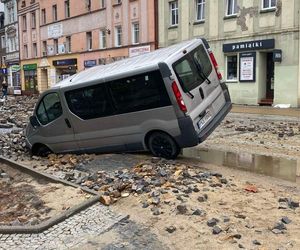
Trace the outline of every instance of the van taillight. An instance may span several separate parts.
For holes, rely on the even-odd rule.
[[[172,88],[178,104],[181,111],[186,112],[187,112],[187,107],[186,107],[183,99],[179,89],[175,81],[172,84]]]
[[[209,54],[209,55],[214,67],[219,80],[222,80],[222,75],[219,71],[218,66],[218,64],[212,51],[210,49],[208,50]]]

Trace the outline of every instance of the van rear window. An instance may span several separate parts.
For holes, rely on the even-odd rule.
[[[184,91],[186,92],[190,91],[199,86],[203,83],[205,79],[204,74],[207,78],[211,74],[212,70],[212,66],[208,56],[205,48],[201,45],[186,55],[177,62],[173,64],[173,68],[180,83]],[[202,69],[202,75],[200,69]]]

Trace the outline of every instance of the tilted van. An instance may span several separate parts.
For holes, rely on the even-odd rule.
[[[26,130],[26,137],[27,143],[33,154],[46,155],[51,152],[58,153],[77,152],[81,153],[96,152],[116,152],[149,150],[153,155],[172,159],[176,157],[182,148],[191,147],[203,142],[207,137],[218,125],[230,110],[232,106],[227,86],[221,81],[222,77],[218,70],[218,66],[214,56],[206,40],[198,38],[142,55],[105,65],[96,66],[67,78],[42,94],[39,99]]]

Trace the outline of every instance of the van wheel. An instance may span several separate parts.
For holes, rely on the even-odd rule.
[[[39,156],[43,157],[47,157],[48,155],[52,153],[50,149],[46,146],[44,145],[39,145],[33,152],[33,154]]]
[[[180,153],[180,149],[172,137],[164,133],[160,132],[155,132],[149,136],[148,145],[150,151],[154,156],[161,157],[168,159],[175,159],[178,155]]]

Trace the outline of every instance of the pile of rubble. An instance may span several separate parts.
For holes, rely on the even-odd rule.
[[[35,103],[36,103],[37,97],[33,96],[29,97],[22,96],[18,97],[10,97],[0,108],[0,155],[16,160],[29,156],[26,146],[24,132],[30,116],[32,115]]]
[[[226,128],[230,128],[228,129],[234,128],[235,131],[246,132],[254,132],[258,133],[265,132],[269,132],[273,134],[278,135],[278,138],[289,137],[295,136],[300,134],[300,127],[298,123],[297,122],[269,121],[249,120],[243,121],[245,120],[232,119],[228,118],[221,124]]]

